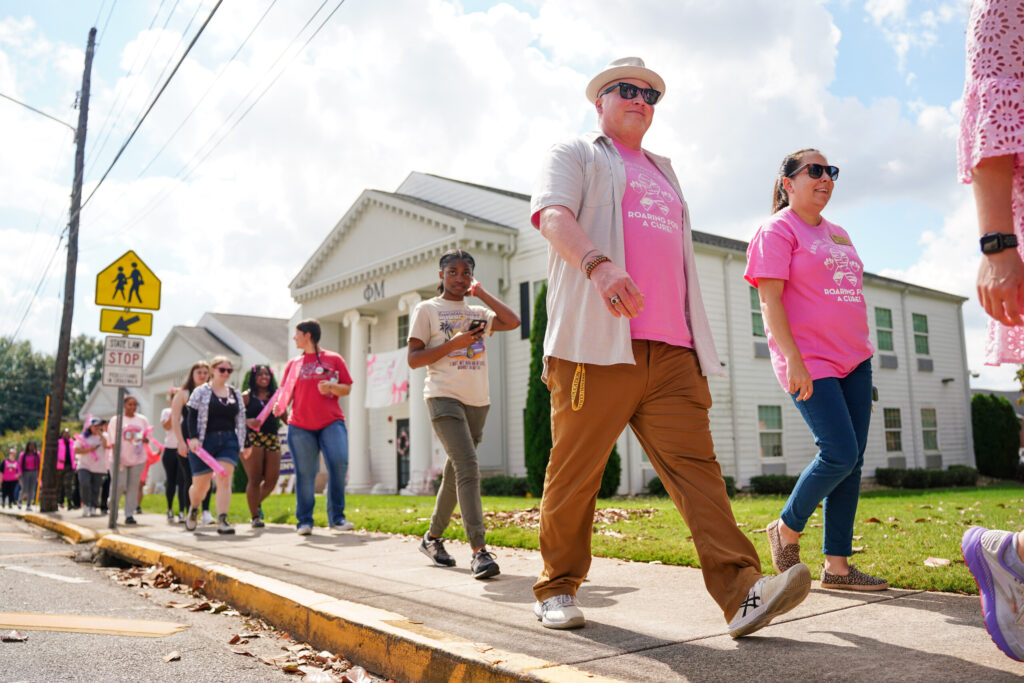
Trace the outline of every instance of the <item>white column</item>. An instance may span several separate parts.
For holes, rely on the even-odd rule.
[[[427,371],[425,366],[410,371],[409,388],[409,396],[410,476],[407,488],[402,490],[403,495],[428,495],[432,493],[430,478],[431,456],[432,445],[431,434],[432,429],[426,405],[423,398],[424,384]],[[422,297],[414,292],[402,296],[399,300],[399,310],[410,314]]]
[[[348,480],[347,491],[353,493],[368,493],[372,487],[369,441],[368,411],[365,405],[367,382],[366,365],[367,333],[368,325],[377,321],[375,317],[362,315],[356,310],[351,310],[344,315],[343,322],[346,327],[350,327],[348,356],[347,362],[353,382],[349,398],[347,421],[349,452]]]

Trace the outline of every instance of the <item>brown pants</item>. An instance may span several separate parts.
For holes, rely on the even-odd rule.
[[[550,389],[553,442],[541,504],[540,543],[545,568],[533,589],[538,601],[560,594],[575,594],[590,569],[593,515],[603,472],[613,444],[629,423],[690,530],[700,560],[706,588],[728,619],[744,601],[750,588],[762,576],[759,558],[750,540],[738,529],[715,454],[709,426],[710,391],[692,350],[663,343],[634,340],[633,349],[636,365],[585,365],[585,380],[581,380],[583,407],[574,412],[570,403],[577,363],[550,357],[547,382]]]

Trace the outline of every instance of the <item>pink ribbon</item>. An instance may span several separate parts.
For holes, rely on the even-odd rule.
[[[220,463],[202,447],[200,446],[195,452],[197,456],[220,476],[225,476],[226,472]]]
[[[303,359],[301,356],[291,361],[286,371],[286,376],[280,389],[274,394],[280,394],[277,402],[274,406],[273,412],[275,416],[279,416],[283,414],[292,398],[292,394],[300,372]]]
[[[278,388],[267,402],[256,418],[259,422],[259,426],[256,431],[259,430],[270,415],[275,406],[276,401],[282,390]]]
[[[83,438],[81,434],[75,434],[74,438],[76,443],[81,445],[86,448],[90,449],[91,454],[94,461],[98,461],[99,459],[97,452],[98,448],[94,450],[91,445]]]
[[[149,426],[143,433],[143,438],[148,440],[148,443],[144,443],[147,456],[147,461],[150,465],[155,463],[159,458],[165,448],[156,438],[151,436],[154,426]],[[157,448],[156,452],[151,448],[151,444]]]

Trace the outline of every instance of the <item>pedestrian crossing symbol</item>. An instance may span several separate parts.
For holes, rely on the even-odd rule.
[[[97,275],[95,304],[101,306],[107,306],[137,309],[159,310],[160,306],[161,282],[141,259],[133,251],[129,250]]]

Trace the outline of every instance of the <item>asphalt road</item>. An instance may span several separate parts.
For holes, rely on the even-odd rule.
[[[298,680],[258,658],[281,656],[292,642],[266,634],[238,647],[256,656],[246,656],[233,652],[228,642],[235,634],[248,631],[244,617],[164,607],[169,600],[190,600],[187,596],[165,590],[130,588],[111,580],[113,570],[74,560],[75,552],[88,552],[87,548],[68,545],[54,534],[11,518],[0,516],[0,612],[17,612],[85,615],[182,623],[190,627],[181,632],[159,638],[48,631],[20,631],[29,638],[26,642],[0,642],[0,681],[104,681],[170,681],[177,682]],[[164,662],[161,658],[175,651],[181,654],[178,661]]]

